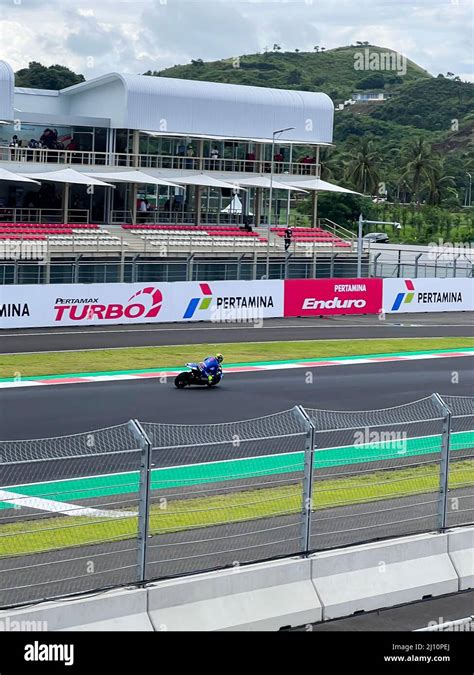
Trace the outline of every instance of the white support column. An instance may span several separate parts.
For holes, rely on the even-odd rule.
[[[200,226],[201,210],[201,186],[195,186],[195,222],[196,226]]]
[[[312,227],[314,228],[318,226],[318,192],[314,190],[313,194],[312,209]],[[315,155],[316,163],[316,178],[320,178],[320,148],[321,147],[317,146]]]
[[[69,182],[64,184],[63,197],[63,220],[64,224],[68,223],[69,198],[70,196],[70,186]]]
[[[290,222],[290,218],[291,198],[291,191],[288,191],[287,196],[287,208],[286,221],[286,225],[288,228]],[[293,144],[290,144],[289,161],[289,165],[291,168],[292,162],[292,156]]]
[[[132,153],[132,163],[134,167],[139,167],[139,130],[133,130]],[[133,183],[131,191],[131,200],[132,224],[136,224],[137,216],[137,184]]]

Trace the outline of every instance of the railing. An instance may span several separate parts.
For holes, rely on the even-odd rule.
[[[136,217],[136,224],[157,224],[192,225],[197,222],[197,213],[194,211],[183,211],[182,209],[170,210],[159,209],[143,212],[137,210]],[[216,209],[212,209],[207,212],[202,212],[199,216],[199,221],[201,225],[231,225],[242,226],[243,220],[242,214],[234,213],[223,213]],[[111,224],[132,224],[132,214],[130,210],[113,210],[111,213]],[[262,215],[262,223],[264,219]]]
[[[350,230],[334,222],[327,218],[323,218],[319,220],[319,225],[323,227],[325,230],[329,231],[334,235],[342,238],[343,239],[348,239],[352,241],[356,239],[356,235]]]
[[[63,209],[40,208],[9,208],[2,207],[0,210],[0,223],[60,223],[64,223],[64,213]],[[67,223],[90,223],[90,211],[87,209],[69,209],[67,213]]]
[[[0,241],[0,286],[6,284],[155,282],[178,281],[256,280],[264,278],[277,279],[334,278],[355,278],[357,274],[357,263],[354,255],[348,256],[320,252],[313,257],[293,256],[284,256],[281,251],[267,251],[266,247],[242,250],[233,245],[226,249],[201,250],[169,247],[164,244],[144,247],[142,251],[133,255],[133,247],[120,245],[105,247],[97,244],[85,247],[77,243],[69,248],[49,247],[43,241],[35,242],[18,241],[5,243]],[[417,271],[418,277],[435,277],[450,278],[454,277],[452,268],[435,269],[419,264]],[[390,266],[378,265],[377,276],[390,277],[395,276]],[[362,277],[375,277],[373,268],[363,259]],[[415,278],[412,266],[404,265],[399,276]],[[456,269],[456,277],[472,277],[468,270]]]
[[[242,158],[222,158],[214,159],[202,156],[191,157],[174,155],[119,153],[73,150],[66,150],[26,148],[12,148],[8,146],[0,146],[0,161],[5,161],[31,163],[46,163],[89,166],[104,166],[203,171],[266,173],[271,173],[271,162],[266,160],[249,160]],[[279,161],[274,161],[273,166],[274,174],[316,175],[316,163],[310,163]]]
[[[130,423],[64,437],[0,442],[2,495],[0,523],[0,603],[2,607],[131,583],[195,573],[284,556],[297,555],[419,533],[447,530],[473,522],[474,398],[434,395],[391,408],[354,412],[296,408],[248,420],[214,424]],[[157,387],[173,387],[174,372],[156,379]]]

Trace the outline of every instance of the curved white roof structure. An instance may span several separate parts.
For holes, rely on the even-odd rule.
[[[7,63],[0,61],[0,119],[12,120],[19,113],[23,122],[36,124],[94,126],[143,131],[166,136],[183,136],[271,142],[273,132],[279,129],[294,127],[280,136],[282,143],[296,143],[308,145],[323,145],[332,143],[334,107],[330,98],[323,93],[279,89],[148,76],[112,73],[57,91],[14,87],[14,73]]]
[[[5,120],[12,120],[14,116],[13,109],[14,111],[14,74],[12,69],[9,64],[3,61],[0,61],[0,119]]]
[[[112,127],[145,130],[170,135],[174,133],[229,138],[251,138],[257,140],[271,140],[273,131],[287,127],[296,127],[282,135],[281,140],[310,144],[330,144],[332,140],[334,106],[327,94],[308,92],[147,76],[112,73],[62,90],[59,96],[70,98],[69,113],[79,115],[92,114],[98,117],[110,118]]]

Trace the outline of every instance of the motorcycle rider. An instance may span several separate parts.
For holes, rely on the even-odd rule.
[[[221,369],[221,364],[224,359],[223,355],[220,353],[218,353],[214,356],[206,357],[203,361],[198,364],[200,369],[201,375],[207,379],[209,383],[212,383],[215,377]]]

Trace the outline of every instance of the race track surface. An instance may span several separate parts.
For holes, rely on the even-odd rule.
[[[383,322],[375,316],[354,316],[312,317],[285,319],[264,319],[263,325],[200,323],[93,327],[49,328],[25,330],[21,329],[0,331],[0,353],[73,350],[209,343],[278,341],[285,340],[344,339],[407,337],[474,336],[474,314],[470,312],[432,314],[389,314]]]
[[[474,589],[459,593],[435,598],[428,598],[421,601],[400,606],[366,613],[361,615],[329,621],[299,628],[295,630],[309,630],[319,632],[346,631],[415,631],[437,623],[453,621],[471,616],[474,610]],[[442,643],[443,632],[430,633],[434,642]],[[472,623],[469,630],[472,631]]]
[[[422,398],[433,393],[470,396],[474,390],[474,375],[471,357],[368,364],[228,374],[219,387],[176,390],[172,381],[138,380],[32,387],[0,390],[0,439],[24,439],[66,435],[123,423],[133,417],[143,421],[202,425],[208,423],[242,420],[289,409],[298,403],[308,407],[338,410],[363,410],[395,406]],[[158,578],[232,564],[233,560],[245,561],[296,552],[300,533],[299,515],[295,514],[268,519],[198,528],[151,538],[147,576]],[[17,557],[0,560],[1,584],[6,602],[16,603],[90,589],[111,584],[134,582],[137,555],[136,539],[77,547],[72,556],[70,549]],[[409,496],[392,500],[331,509],[332,520],[316,517],[311,533],[313,546],[327,548],[374,538],[407,534],[406,513],[410,513],[413,531],[435,528],[435,514],[419,503],[419,498]],[[391,630],[405,622],[406,628],[423,626],[424,616],[410,606],[396,610],[398,619],[385,618],[383,630]],[[373,630],[378,620],[373,614],[346,620]],[[457,605],[455,598],[440,616],[464,614],[464,600]],[[94,559],[99,576],[93,579],[84,573],[83,559]],[[366,324],[359,327],[341,326],[342,330],[360,330],[363,337],[375,332]],[[25,482],[46,479],[47,475],[38,476],[23,466]],[[374,511],[390,508],[391,528]],[[452,328],[427,325],[424,329],[439,330],[442,335],[453,334]],[[275,543],[276,536],[272,528],[281,533],[281,543]],[[341,623],[341,630],[359,629]],[[184,329],[186,336],[195,330]],[[463,488],[456,496],[466,495]]]
[[[474,371],[471,357],[355,365],[234,374],[228,374],[219,386],[211,389],[197,387],[180,390],[174,388],[172,379],[165,383],[157,379],[60,385],[49,387],[30,387],[0,390],[0,439],[7,440],[51,437],[92,430],[126,422],[132,418],[147,422],[161,422],[187,424],[199,424],[243,420],[286,410],[298,404],[308,407],[337,410],[364,410],[395,406],[422,398],[435,392],[452,395],[471,396],[474,390]],[[454,372],[458,373],[459,384],[452,384]]]

